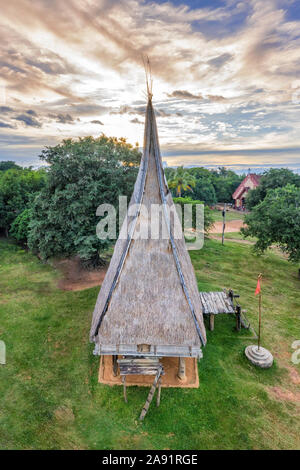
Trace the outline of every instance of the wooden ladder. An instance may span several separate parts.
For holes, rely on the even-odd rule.
[[[153,383],[144,406],[141,412],[139,419],[141,421],[143,420],[148,410],[153,398],[157,385],[158,385],[157,406],[159,406],[160,402],[161,382],[161,376],[163,371],[163,367],[161,365],[158,370]]]
[[[136,357],[126,357],[117,361],[119,365],[120,369],[120,374],[122,378],[124,395],[124,399],[127,404],[126,381],[126,375],[155,375],[154,381],[152,385],[145,404],[140,415],[140,420],[143,420],[148,410],[153,398],[156,389],[158,386],[157,403],[158,407],[160,403],[161,387],[161,378],[164,373],[162,364],[160,363],[158,358]]]

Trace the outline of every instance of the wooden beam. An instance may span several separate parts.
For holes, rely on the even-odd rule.
[[[213,331],[214,329],[214,316],[215,315],[211,314],[209,316],[209,327],[210,331]]]
[[[177,374],[179,379],[183,381],[186,380],[185,360],[185,358],[179,356],[178,370],[178,374]]]
[[[116,377],[118,373],[118,364],[117,360],[118,356],[117,355],[113,355],[112,357],[113,371],[113,376],[115,376]]]
[[[158,382],[158,386],[157,401],[157,406],[158,408],[160,404],[161,390],[161,377],[160,377]]]
[[[126,385],[126,376],[124,376],[122,377],[123,387],[124,399],[125,403],[129,402],[127,400]]]

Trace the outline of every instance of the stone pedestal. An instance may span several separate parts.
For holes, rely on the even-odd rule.
[[[273,357],[271,353],[266,349],[260,346],[259,350],[257,345],[249,345],[251,346],[247,346],[245,350],[245,354],[249,361],[256,366],[263,368],[268,368],[272,366],[273,362]]]

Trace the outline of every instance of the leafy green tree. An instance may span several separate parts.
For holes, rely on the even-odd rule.
[[[216,197],[218,202],[224,202],[228,203],[232,202],[232,195],[238,186],[244,178],[244,175],[238,176],[234,171],[226,169],[225,167],[221,167],[216,171],[212,171],[212,183],[215,189]]]
[[[0,228],[8,235],[11,225],[15,219],[24,209],[30,205],[30,202],[36,193],[44,186],[46,178],[46,174],[45,170],[33,170],[29,167],[24,169],[9,169],[2,173],[0,179]]]
[[[47,147],[42,153],[40,158],[46,161],[49,165],[47,184],[35,199],[32,208],[32,213],[28,243],[30,248],[44,259],[54,256],[69,256],[77,254],[81,259],[96,265],[101,262],[101,252],[110,242],[98,239],[96,235],[96,226],[100,219],[96,215],[96,210],[99,205],[105,203],[112,204],[117,207],[119,195],[131,196],[137,173],[141,155],[136,145],[135,149],[123,139],[110,138],[103,135],[98,138],[87,137],[76,140],[69,139],[54,147]]]
[[[195,177],[182,167],[178,167],[171,180],[168,181],[168,185],[170,189],[175,189],[178,197],[181,197],[182,193],[182,192],[189,191],[193,192],[193,187],[195,187],[196,182]]]
[[[207,169],[200,167],[196,167],[186,170],[195,177],[196,183],[191,197],[196,200],[202,200],[205,204],[210,205],[214,205],[217,201],[215,189],[212,183],[212,173]]]
[[[7,171],[9,169],[22,169],[22,167],[18,165],[13,161],[1,161],[0,164],[0,171]]]
[[[167,182],[168,181],[172,179],[173,179],[173,177],[174,173],[175,175],[176,169],[171,167],[168,167],[164,168],[164,171]]]
[[[289,184],[284,187],[268,190],[264,200],[254,207],[250,214],[246,215],[245,220],[247,227],[240,230],[246,236],[256,236],[258,240],[255,245],[256,252],[263,253],[267,248],[274,244],[278,245],[288,256],[290,261],[300,261],[300,189],[294,185]]]
[[[213,184],[202,179],[198,179],[197,178],[195,187],[192,195],[193,199],[202,201],[206,204],[211,206],[217,203],[216,193]]]
[[[253,190],[249,191],[246,200],[246,207],[250,210],[262,201],[263,201],[267,194],[268,190],[283,187],[288,184],[292,184],[300,188],[300,175],[295,174],[292,170],[281,168],[279,169],[272,169],[265,171],[260,180],[259,186]]]
[[[32,210],[29,208],[27,208],[16,217],[11,226],[10,233],[10,235],[14,238],[20,243],[26,245],[27,243],[30,227],[31,216]]]

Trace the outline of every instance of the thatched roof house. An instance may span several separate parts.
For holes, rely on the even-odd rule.
[[[207,342],[202,312],[202,307],[194,272],[182,233],[180,238],[175,238],[168,210],[174,207],[164,174],[160,152],[155,115],[150,94],[149,93],[146,115],[143,156],[125,222],[121,231],[122,235],[117,241],[112,259],[98,297],[93,316],[90,337],[96,344],[95,353],[103,355],[139,355],[156,356],[202,357],[201,347]],[[141,209],[142,204],[150,211],[151,204],[162,204],[163,215],[160,219],[160,229],[167,228],[168,236],[164,238],[161,233],[156,239],[136,236],[140,231],[149,231],[150,223]]]

